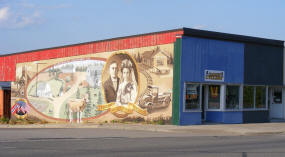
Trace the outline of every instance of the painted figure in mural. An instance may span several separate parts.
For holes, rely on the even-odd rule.
[[[71,124],[73,121],[73,113],[77,113],[77,123],[81,123],[82,121],[82,113],[86,106],[88,102],[88,96],[87,94],[81,99],[70,99],[67,104],[69,108],[69,119]]]
[[[137,84],[136,80],[132,63],[129,59],[126,59],[122,61],[121,65],[122,81],[119,85],[118,91],[117,94],[116,105],[128,105],[128,103],[134,103],[136,99],[137,95]]]
[[[107,82],[106,80],[103,85],[104,87],[104,92],[106,100],[107,103],[114,102],[115,102],[117,97],[117,93],[119,85],[120,80],[118,76],[118,69],[119,71],[118,65],[116,61],[112,61],[110,64],[109,69],[110,76],[108,80],[107,78]]]

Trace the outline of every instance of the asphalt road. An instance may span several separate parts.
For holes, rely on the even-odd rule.
[[[199,157],[212,157],[221,156],[226,157],[230,156],[237,157],[258,157],[285,156],[285,134],[242,136],[195,136],[185,133],[169,133],[145,131],[115,130],[92,128],[43,129],[2,128],[0,131],[0,157],[8,156],[11,157],[46,157],[50,156],[71,157],[86,156],[91,157],[96,156],[112,157],[116,156],[129,157],[156,157],[160,156],[169,157],[192,156]]]

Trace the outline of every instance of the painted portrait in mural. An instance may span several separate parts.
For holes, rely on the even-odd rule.
[[[115,54],[108,58],[107,62],[102,75],[104,93],[105,99],[107,103],[114,102],[118,105],[126,105],[130,102],[131,103],[135,103],[138,93],[138,73],[135,62],[128,54],[120,53],[119,54]]]
[[[136,102],[138,96],[139,90],[139,76],[137,66],[134,59],[130,55],[126,53],[115,53],[110,56],[107,60],[106,64],[102,73],[103,88],[105,100],[108,104],[100,106],[99,110],[110,109],[113,114],[118,117],[124,117],[131,113],[132,113],[133,109],[132,109]],[[144,113],[145,111],[140,110]],[[122,112],[121,114],[118,112]],[[135,106],[138,108],[140,107]]]

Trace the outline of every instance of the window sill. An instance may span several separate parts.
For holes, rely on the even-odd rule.
[[[203,112],[200,110],[185,110],[182,112]]]

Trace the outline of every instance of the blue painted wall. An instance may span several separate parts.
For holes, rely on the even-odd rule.
[[[201,116],[201,112],[185,112],[187,113],[183,112],[185,113],[180,114],[180,123],[178,124],[183,125],[195,125],[200,124],[202,123]]]
[[[204,70],[216,70],[225,71],[225,81],[223,82],[230,83],[243,83],[244,75],[244,44],[235,42],[223,41],[216,40],[190,37],[183,37],[182,40],[181,70],[181,82],[189,81],[194,82],[204,82]]]
[[[223,112],[223,123],[230,124],[238,124],[243,123],[243,112],[241,111],[225,111],[227,112]]]
[[[241,111],[206,111],[206,121],[210,122],[221,123],[232,124],[236,124],[243,123],[243,112]]]
[[[235,42],[223,41],[208,39],[192,37],[187,37],[183,36],[182,39],[181,69],[180,84],[180,117],[179,115],[181,125],[201,123],[201,112],[183,112],[184,94],[184,82],[204,82],[204,70],[214,70],[225,71],[224,83],[236,83],[240,84],[243,83],[244,75],[244,44]],[[218,114],[217,117],[211,116],[215,122],[221,122],[226,121],[222,118],[224,117],[223,113],[220,114],[216,113],[212,114]],[[233,122],[239,122],[241,115],[236,119],[232,119]],[[228,117],[228,114],[225,115]]]

